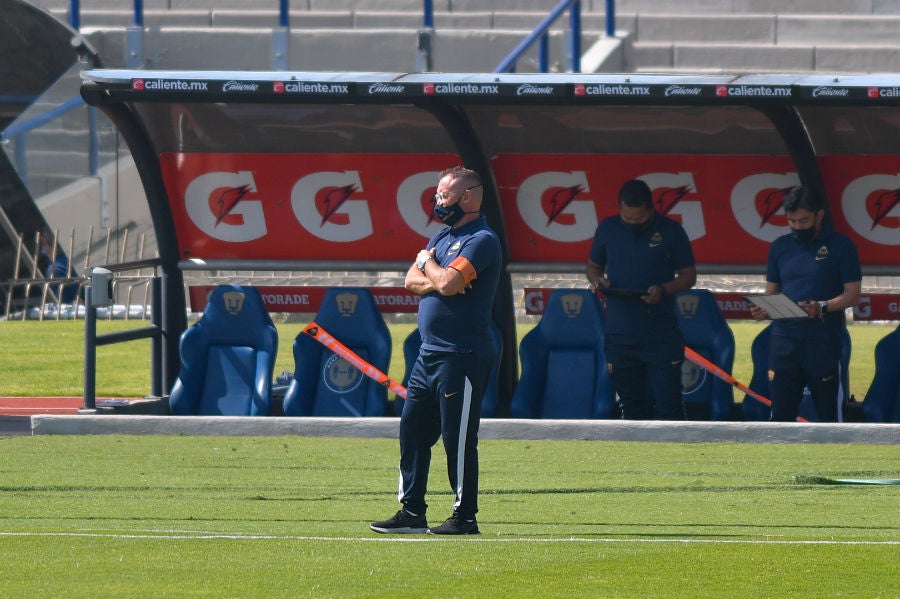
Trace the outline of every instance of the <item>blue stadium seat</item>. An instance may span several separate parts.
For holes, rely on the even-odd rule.
[[[732,372],[735,354],[735,342],[733,334],[717,303],[713,293],[705,289],[692,289],[676,295],[678,322],[684,336],[686,346],[728,373]],[[682,391],[688,420],[732,420],[734,411],[734,395],[732,386],[686,358],[682,366]]]
[[[770,396],[768,373],[769,339],[771,332],[771,323],[756,335],[751,345],[751,358],[753,366],[753,372],[749,385],[750,389],[766,398]],[[766,421],[770,419],[771,411],[770,407],[746,394],[741,407],[744,421]],[[849,366],[852,344],[849,334],[845,326],[842,331],[841,366],[841,385],[845,403],[849,396]],[[807,421],[814,422],[818,421],[818,416],[808,389],[804,389],[804,395],[799,408],[799,416]]]
[[[862,404],[862,412],[866,421],[871,422],[900,423],[900,325],[895,330],[883,337],[876,345],[874,353],[875,357],[875,371],[873,379]]]
[[[307,334],[300,332],[294,341],[293,352],[295,363],[294,377],[287,390],[283,402],[283,411],[286,416],[384,416],[387,411],[387,389],[364,374]],[[326,291],[315,322],[331,335],[377,369],[387,374],[390,362],[392,345],[390,333],[370,291],[364,288],[332,288]]]
[[[187,415],[236,415],[265,416],[270,414],[272,377],[277,349],[277,332],[256,288],[230,285],[214,287],[200,321],[183,332],[180,340],[181,370],[170,394],[169,405],[172,414]]]
[[[482,401],[482,418],[488,418],[496,416],[498,401],[498,369],[503,347],[502,338],[499,328],[492,322],[491,332],[495,350],[498,357],[490,376],[490,380]],[[417,327],[405,339],[403,345],[403,351],[405,362],[405,371],[403,379],[404,386],[408,384],[409,377],[421,345],[421,335]],[[401,414],[404,402],[403,398],[397,397],[394,403],[394,412],[397,416]]]
[[[616,418],[618,413],[613,386],[608,371],[604,348],[604,313],[596,295],[587,289],[555,289],[549,297],[542,317],[538,324],[521,339],[519,350],[522,372],[511,401],[511,414],[517,418],[589,419]]]

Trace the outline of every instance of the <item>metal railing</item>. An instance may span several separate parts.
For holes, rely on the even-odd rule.
[[[76,96],[34,118],[12,125],[2,132],[0,139],[4,143],[12,142],[14,147],[13,156],[15,165],[23,182],[28,186],[27,143],[27,138],[29,133],[72,111],[86,106],[81,96]],[[92,177],[98,173],[100,144],[97,123],[97,107],[87,106],[88,132],[88,172]]]
[[[571,64],[571,72],[578,73],[581,69],[581,5],[580,0],[562,0],[514,50],[494,69],[495,73],[515,72],[516,64],[528,49],[537,42],[538,46],[538,68],[540,72],[545,73],[549,71],[549,29],[564,12],[568,10],[570,17],[570,30],[569,49]]]
[[[151,305],[149,326],[101,334],[97,334],[98,305],[108,306],[112,304],[114,293],[110,290],[107,297],[107,292],[94,288],[93,284],[87,287],[85,306],[85,322],[83,410],[92,411],[96,409],[96,349],[100,346],[142,339],[151,339],[151,396],[162,397],[164,386],[163,351],[162,338],[164,334],[162,323],[162,302],[161,279],[156,272],[147,281],[147,288],[150,298]],[[100,267],[93,270],[91,274],[95,275],[99,271],[112,275],[113,271],[140,270],[149,266],[156,270],[160,263],[159,259]]]
[[[99,309],[99,316],[104,319],[145,320],[152,317],[151,280],[157,276],[159,263],[155,250],[151,256],[146,241],[146,234],[142,233],[131,242],[128,228],[118,232],[108,229],[96,237],[94,227],[89,227],[84,240],[76,245],[76,230],[72,230],[65,243],[56,230],[48,244],[53,250],[47,259],[52,263],[60,252],[68,258],[68,267],[64,277],[42,272],[38,266],[42,243],[39,232],[31,244],[19,235],[17,239],[12,278],[0,284],[5,304],[2,320],[54,320],[81,319],[85,317],[85,288],[91,283],[87,277],[94,265],[101,264],[117,273],[111,284],[116,305]],[[77,291],[72,302],[63,301],[63,287],[77,286]],[[74,262],[83,254],[78,266]],[[129,271],[126,275],[119,271]]]
[[[566,10],[570,10],[570,48],[571,72],[580,72],[581,44],[581,0],[562,0],[522,43],[496,68],[494,72],[514,72],[516,63],[535,42],[539,45],[539,68],[542,73],[549,71],[549,37],[547,33],[550,27]],[[278,0],[279,17],[277,27],[273,28],[272,54],[274,70],[286,70],[290,27],[290,0]],[[431,69],[431,38],[435,28],[433,0],[423,0],[423,26],[418,39],[418,63],[421,70]],[[127,35],[127,61],[129,68],[138,66],[141,61],[141,31],[144,25],[143,0],[133,0],[133,24]],[[606,36],[615,37],[615,0],[606,0],[605,9]],[[69,0],[69,23],[75,29],[80,30],[80,0]]]

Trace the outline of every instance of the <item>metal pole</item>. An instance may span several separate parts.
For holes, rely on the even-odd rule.
[[[615,37],[616,28],[615,23],[615,0],[606,0],[606,35],[609,37]]]
[[[26,145],[26,137],[27,133],[23,133],[23,134],[16,136],[14,142],[15,146],[14,151],[14,157],[19,176],[27,190],[28,187],[28,175]]]
[[[433,0],[424,0],[423,5],[423,24],[425,28],[434,28],[434,21]]]
[[[93,304],[92,297],[92,288],[88,285],[85,296],[85,333],[84,356],[83,411],[88,412],[96,411],[96,309]]]
[[[100,146],[99,136],[97,114],[98,109],[94,106],[88,106],[89,142],[89,173],[93,176],[97,175],[99,167],[99,144]]]
[[[155,336],[151,338],[151,395],[155,397],[162,397],[164,392],[163,370],[162,366],[163,362],[163,344],[161,336]],[[162,329],[162,296],[161,277],[155,276],[150,280],[151,296],[151,316],[150,321],[151,325]]]
[[[143,8],[143,0],[134,0],[133,21],[132,26],[126,28],[126,67],[132,69],[143,68],[143,55],[142,42],[144,21]]]
[[[417,57],[416,66],[417,72],[431,72],[433,69],[432,46],[434,31],[434,19],[433,0],[423,0],[423,28],[417,31]]]
[[[540,37],[539,42],[539,72],[544,73],[549,72],[549,34],[545,34]]]
[[[289,0],[280,0],[279,5],[279,27],[290,28],[289,19]]]
[[[80,0],[70,0],[69,5],[69,22],[71,26],[74,30],[79,31],[80,29]]]
[[[288,69],[289,48],[290,44],[289,0],[279,0],[279,23],[278,27],[274,28],[272,34],[272,66],[275,71],[284,71]]]
[[[580,0],[576,0],[570,7],[571,52],[571,57],[572,73],[581,73],[581,4]]]

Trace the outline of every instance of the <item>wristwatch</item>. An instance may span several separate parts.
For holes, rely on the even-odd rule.
[[[820,301],[819,304],[820,312],[819,317],[823,320],[828,310],[828,306],[826,301]]]
[[[425,266],[428,261],[434,258],[430,255],[422,259],[418,260],[416,263],[417,268],[424,274],[425,274]]]

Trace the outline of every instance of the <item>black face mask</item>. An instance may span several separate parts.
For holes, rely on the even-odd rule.
[[[627,229],[636,235],[638,235],[650,228],[651,222],[650,218],[646,221],[641,223],[628,223],[623,220],[623,223]]]
[[[803,229],[792,229],[792,234],[795,240],[803,244],[809,244],[813,242],[816,238],[817,234],[815,226]]]
[[[433,211],[434,216],[443,223],[451,226],[457,223],[466,213],[458,202],[448,207],[444,207],[438,204],[435,204]]]

